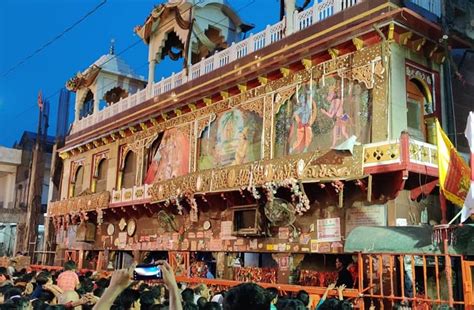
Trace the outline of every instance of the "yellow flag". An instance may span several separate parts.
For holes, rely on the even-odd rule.
[[[441,127],[438,120],[436,120],[437,147],[438,153],[439,183],[442,191],[446,198],[458,206],[462,207],[470,186],[470,169],[466,162],[459,155],[449,139]]]

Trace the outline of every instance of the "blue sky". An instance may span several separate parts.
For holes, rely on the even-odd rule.
[[[42,90],[44,97],[50,97],[51,106],[49,135],[54,135],[57,109],[59,95],[58,90],[63,87],[66,81],[77,72],[85,69],[102,55],[108,53],[111,38],[115,39],[116,54],[129,47],[139,39],[133,32],[134,27],[143,23],[155,4],[165,2],[161,0],[109,0],[92,15],[38,54],[11,72],[5,78],[4,73],[41,46],[62,32],[103,1],[101,0],[0,0],[0,145],[10,147],[19,139],[24,130],[36,131],[38,115],[37,99],[38,91]],[[276,23],[279,17],[279,0],[228,0],[245,22],[255,24],[254,33],[264,29],[266,25]],[[120,56],[140,75],[147,76],[147,46],[143,43],[139,43]],[[180,71],[181,63],[167,61],[159,65],[155,81],[164,76],[169,76],[172,71]]]

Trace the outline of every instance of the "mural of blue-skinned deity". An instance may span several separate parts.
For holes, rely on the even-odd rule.
[[[353,135],[357,136],[357,141],[361,143],[369,143],[370,135],[370,113],[372,98],[371,90],[367,89],[363,83],[342,79],[334,75],[322,78],[317,82],[313,80],[297,85],[292,95],[284,99],[277,93],[274,97],[275,106],[280,107],[276,114],[275,127],[275,157],[302,153],[310,151],[330,149],[342,143]]]

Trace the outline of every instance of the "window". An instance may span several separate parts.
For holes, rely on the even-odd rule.
[[[77,196],[82,192],[83,180],[83,172],[84,170],[82,166],[79,166],[76,171],[74,181],[72,185],[72,197],[76,197]]]
[[[131,188],[135,185],[136,165],[136,158],[135,154],[131,151],[129,151],[126,156],[124,165],[122,173],[122,188]]]
[[[97,168],[96,177],[96,182],[95,191],[96,193],[106,191],[107,189],[107,178],[108,162],[106,159],[102,159],[99,164]]]
[[[89,90],[84,100],[82,107],[80,111],[80,119],[84,118],[93,113],[94,103],[94,96],[92,92],[92,91]]]
[[[423,86],[419,80],[412,79],[407,82],[407,128],[410,135],[416,138],[425,141],[425,132],[424,115],[431,111],[425,111],[425,107],[430,105],[423,92]]]

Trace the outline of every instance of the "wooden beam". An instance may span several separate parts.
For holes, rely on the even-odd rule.
[[[409,44],[410,47],[417,52],[419,52],[426,42],[426,39],[424,38],[419,38],[421,39],[411,41]]]
[[[203,100],[206,106],[208,106],[212,104],[212,99],[208,97],[204,98],[203,99]]]
[[[387,39],[388,40],[393,41],[394,37],[394,33],[395,27],[394,23],[390,23],[389,28]]]
[[[340,53],[338,49],[334,48],[330,48],[327,50],[329,55],[330,55],[332,59],[336,59],[339,55],[339,53]]]
[[[364,42],[363,40],[356,37],[357,38],[353,38],[352,41],[354,45],[358,51],[362,49],[364,46]]]
[[[243,93],[247,91],[247,85],[245,84],[239,84],[237,85],[240,92],[241,93]]]
[[[194,103],[190,103],[189,105],[188,103],[188,106],[191,112],[196,110],[196,105]]]
[[[301,60],[301,62],[305,68],[305,69],[309,70],[313,65],[312,60],[307,58],[305,58]]]
[[[290,73],[291,71],[290,69],[286,67],[282,67],[281,69],[280,67],[280,71],[283,76],[283,77],[287,77]]]
[[[407,45],[408,42],[411,38],[413,34],[412,32],[406,32],[399,35],[399,44],[403,45]]]
[[[444,62],[446,59],[446,54],[443,52],[438,52],[433,55],[433,59],[436,63],[440,64],[444,63]]]
[[[227,91],[220,91],[220,93],[219,93],[221,97],[225,100],[225,99],[229,98],[229,92]]]
[[[265,76],[260,76],[259,75],[258,80],[261,85],[266,85],[268,82],[268,78]]]
[[[61,152],[63,153],[59,153],[59,157],[64,160],[69,158],[70,156],[69,152]]]
[[[433,58],[434,54],[438,51],[439,47],[439,45],[435,45],[430,51],[428,55],[430,57],[428,58]]]

